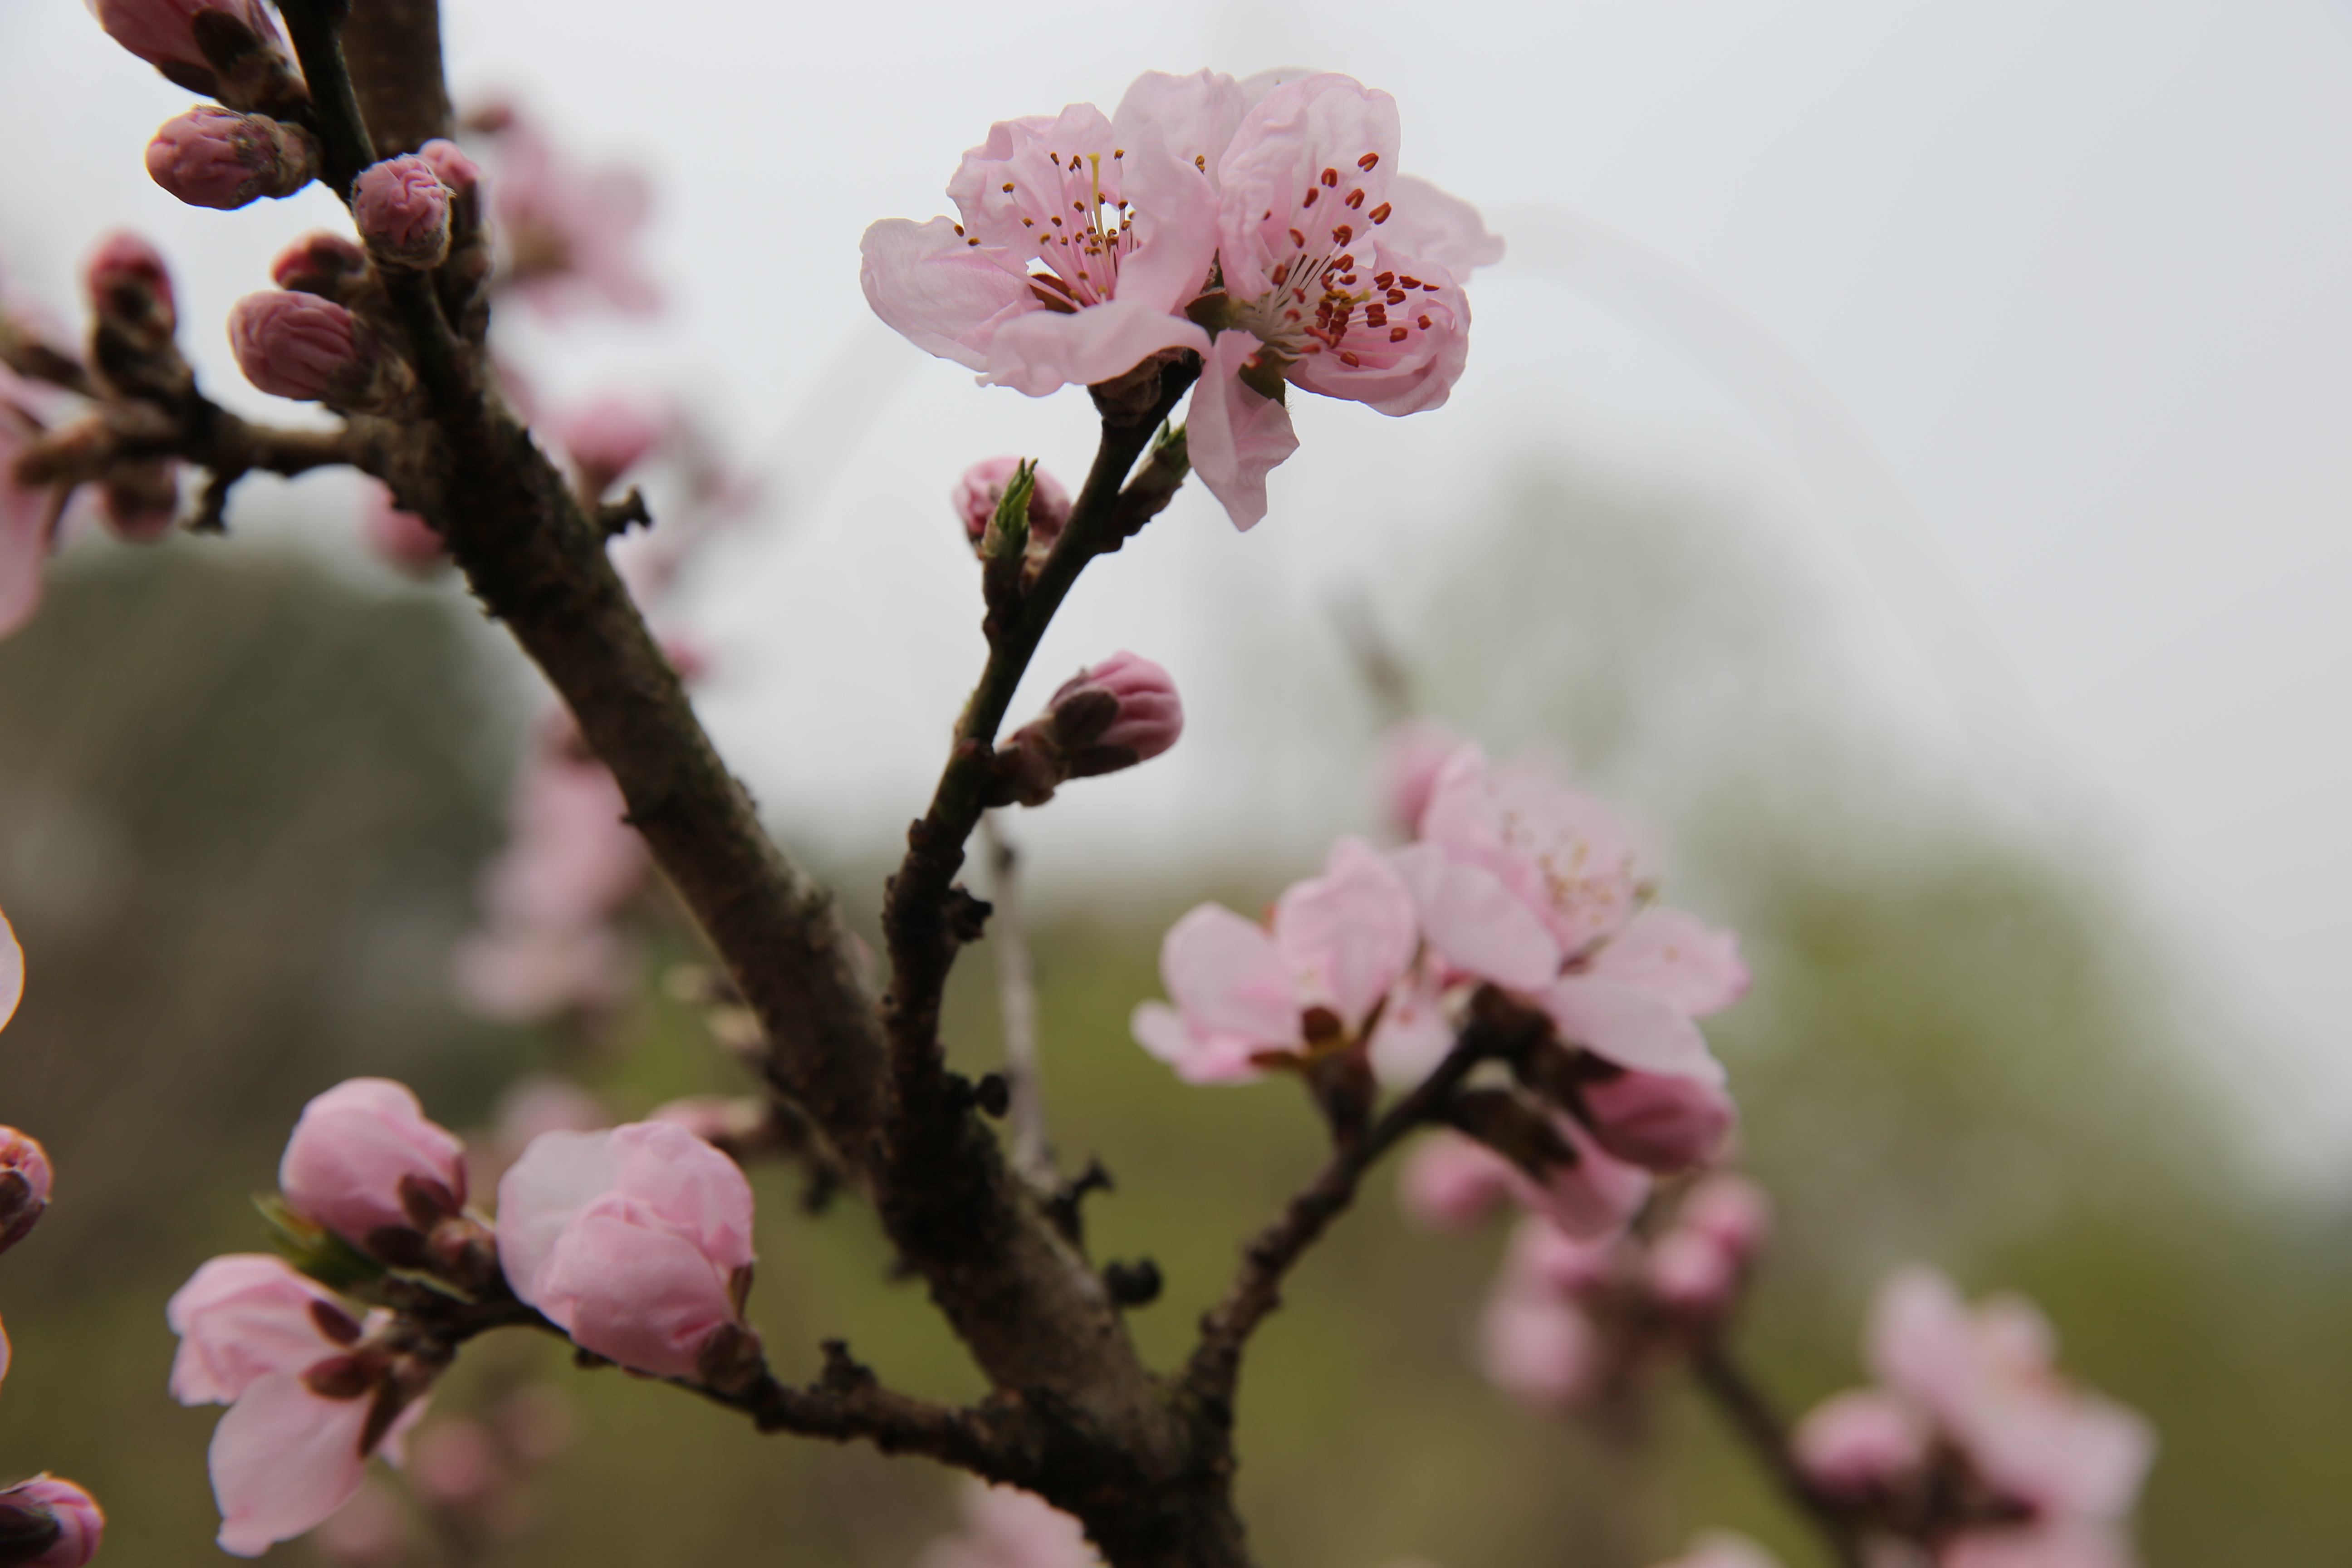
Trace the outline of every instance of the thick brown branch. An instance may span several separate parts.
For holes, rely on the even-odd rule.
[[[1693,1357],[1694,1373],[1700,1385],[1773,1479],[1785,1497],[1815,1526],[1841,1568],[1864,1568],[1864,1560],[1854,1521],[1847,1511],[1818,1490],[1797,1463],[1785,1424],[1754,1383],[1719,1342],[1703,1346]]]
[[[437,0],[354,0],[342,27],[342,46],[363,118],[379,157],[415,151],[428,140],[449,135],[453,116],[444,79]]]

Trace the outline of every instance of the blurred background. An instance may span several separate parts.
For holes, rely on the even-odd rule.
[[[1198,494],[1089,574],[1024,698],[1122,646],[1170,666],[1191,720],[1174,753],[1010,822],[1029,868],[1055,1142],[1119,1181],[1089,1212],[1101,1257],[1154,1257],[1170,1285],[1134,1322],[1155,1356],[1173,1358],[1245,1235],[1316,1162],[1318,1129],[1287,1086],[1183,1089],[1126,1037],[1168,921],[1204,896],[1255,909],[1349,831],[1376,832],[1378,710],[1341,628],[1369,616],[1409,669],[1416,705],[1505,752],[1543,752],[1632,819],[1670,901],[1740,931],[1757,988],[1708,1028],[1747,1113],[1748,1160],[1781,1206],[1746,1342],[1790,1408],[1858,1380],[1853,1338],[1878,1274],[1914,1258],[2044,1304],[2074,1368],[2162,1429],[2139,1534],[2152,1565],[2352,1561],[2352,1062],[2338,1003],[2347,915],[2352,460],[2352,14],[2338,5],[1484,5],[1108,12],[446,1],[460,96],[520,102],[572,157],[642,168],[656,204],[644,249],[667,305],[646,319],[502,317],[503,344],[550,405],[621,386],[672,400],[757,494],[665,604],[709,652],[703,710],[787,845],[833,878],[861,923],[979,659],[977,596],[945,496],[970,460],[1020,451],[1076,480],[1090,451],[1085,399],[976,390],[870,320],[854,278],[865,223],[938,212],[957,156],[997,118],[1117,98],[1138,70],[1326,66],[1398,94],[1407,167],[1479,204],[1512,253],[1475,283],[1472,366],[1446,408],[1401,423],[1306,397],[1267,522],[1244,538]],[[303,1100],[354,1072],[403,1076],[450,1125],[483,1127],[519,1075],[560,1069],[624,1112],[740,1079],[658,977],[694,949],[656,910],[644,918],[644,995],[593,1037],[469,1018],[447,982],[539,692],[453,583],[405,580],[361,548],[355,487],[327,477],[242,488],[229,541],[75,542],[36,621],[0,647],[0,899],[27,952],[27,999],[0,1044],[0,1118],[44,1137],[61,1168],[58,1206],[0,1271],[16,1362],[0,1402],[0,1471],[71,1474],[110,1506],[110,1563],[180,1563],[214,1554],[202,1454],[215,1415],[169,1405],[162,1301],[205,1255],[260,1245],[250,1207]],[[1265,1563],[1614,1565],[1626,1488],[1573,1423],[1514,1408],[1471,1371],[1465,1345],[1500,1239],[1411,1236],[1382,1188],[1301,1273],[1244,1384],[1244,1500]],[[510,1532],[388,1546],[389,1561],[906,1564],[953,1516],[942,1472],[751,1434],[670,1393],[478,1345],[439,1403],[488,1413],[511,1382],[545,1370],[571,1402]],[[305,416],[242,385],[216,325],[291,235],[341,219],[320,191],[233,216],[179,207],[143,176],[144,139],[187,103],[64,0],[7,0],[0,26],[0,257],[11,294],[74,326],[78,259],[106,228],[137,227],[173,261],[186,345],[215,396],[280,420]],[[787,1374],[838,1334],[895,1383],[950,1395],[977,1384],[853,1205],[812,1221],[766,1172],[757,1320]],[[1811,1550],[1711,1420],[1669,1387],[1637,1521],[1661,1558],[1701,1524],[1737,1525],[1805,1564]],[[985,952],[960,973],[951,1041],[975,1071],[998,1051]]]

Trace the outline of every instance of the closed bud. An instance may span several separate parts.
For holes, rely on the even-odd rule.
[[[150,337],[168,339],[176,328],[176,306],[168,268],[156,249],[138,236],[124,232],[110,236],[91,254],[85,265],[84,282],[93,310],[103,323]]]
[[[1711,1163],[1720,1152],[1737,1120],[1737,1110],[1729,1098],[1714,1086],[1688,1078],[1625,1070],[1581,1085],[1580,1096],[1592,1136],[1609,1153],[1654,1172],[1675,1172]]]
[[[239,49],[236,28],[249,36],[253,47],[275,47],[279,34],[266,7],[259,0],[86,0],[89,9],[115,42],[193,90],[212,91],[212,85],[191,80],[192,74],[213,72],[224,63],[213,57]],[[200,37],[198,17],[208,11],[215,18],[205,22]]]
[[[52,1167],[40,1142],[13,1128],[0,1126],[0,1253],[5,1251],[27,1236],[47,1208],[52,1187]]]
[[[187,205],[224,210],[237,209],[261,197],[287,198],[307,185],[317,171],[318,153],[309,132],[265,116],[204,105],[164,123],[146,149],[146,167],[157,184]]]
[[[1834,1395],[1806,1415],[1792,1434],[1793,1458],[1807,1479],[1818,1489],[1840,1499],[1859,1499],[1901,1488],[1926,1463],[1932,1436],[1923,1420],[1908,1405],[1877,1389],[1855,1389]]]
[[[74,1483],[43,1474],[0,1492],[0,1568],[80,1568],[97,1555],[105,1524],[103,1511],[87,1491]]]
[[[320,231],[305,237],[283,250],[272,263],[271,277],[279,288],[341,301],[346,281],[365,277],[368,258],[361,247],[341,236]]]
[[[289,1207],[363,1247],[374,1248],[381,1231],[429,1233],[440,1220],[457,1214],[467,1191],[462,1145],[456,1137],[424,1117],[415,1096],[403,1085],[383,1079],[355,1079],[338,1085],[309,1101],[289,1140],[279,1168],[280,1189]]]
[[[960,478],[951,500],[973,547],[978,548],[1007,488],[1024,460],[1002,456],[974,464]],[[1037,550],[1049,549],[1068,521],[1072,505],[1070,496],[1058,480],[1038,467],[1033,470],[1034,487],[1028,500],[1027,518],[1030,542]]]
[[[990,804],[1042,805],[1068,779],[1109,773],[1155,757],[1172,746],[1182,731],[1182,708],[1171,679],[1160,666],[1123,650],[1101,664],[1082,671],[1055,691],[1045,714],[1006,740],[995,754]]]
[[[315,296],[287,289],[247,295],[231,309],[229,340],[242,372],[257,389],[287,398],[322,402],[336,407],[356,406],[377,399],[390,365],[371,333],[338,303]]]
[[[450,193],[430,162],[415,154],[404,154],[373,164],[358,175],[352,191],[352,212],[372,258],[385,267],[421,270],[436,268],[447,258],[451,244]]]

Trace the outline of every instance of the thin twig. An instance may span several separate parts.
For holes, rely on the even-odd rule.
[[[1786,1498],[1815,1526],[1841,1568],[1864,1568],[1864,1560],[1853,1520],[1832,1500],[1821,1495],[1797,1462],[1784,1421],[1751,1378],[1720,1342],[1711,1342],[1699,1349],[1693,1358],[1693,1370],[1700,1385],[1776,1482]]]
[[[989,859],[992,907],[988,935],[995,958],[1014,1167],[1037,1191],[1050,1193],[1058,1186],[1058,1176],[1046,1131],[1040,1078],[1034,969],[1022,914],[1017,854],[1000,826],[1001,810],[983,814],[980,831]]]

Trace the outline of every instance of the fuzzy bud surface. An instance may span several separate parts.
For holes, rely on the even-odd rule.
[[[415,1095],[400,1083],[382,1079],[355,1079],[338,1085],[309,1101],[293,1131],[279,1167],[279,1186],[289,1206],[366,1249],[373,1233],[386,1229],[424,1231],[461,1207],[467,1189],[462,1143],[453,1135],[424,1117]]]
[[[103,1511],[87,1490],[70,1481],[43,1474],[0,1491],[0,1561],[27,1568],[81,1568],[96,1556],[102,1541],[105,1521]]]
[[[296,400],[326,401],[353,387],[364,373],[357,323],[343,307],[307,293],[280,290],[247,295],[231,309],[229,340],[241,370],[257,389]]]
[[[292,195],[310,183],[317,169],[317,151],[307,133],[265,116],[241,113],[213,106],[201,106],[166,121],[148,145],[145,156],[147,171],[158,185],[187,205],[221,210],[237,209],[263,196],[281,198]]]
[[[417,154],[404,154],[373,164],[358,175],[352,193],[352,214],[371,256],[382,265],[410,269],[431,269],[447,258],[450,247],[450,193],[431,163]]]

